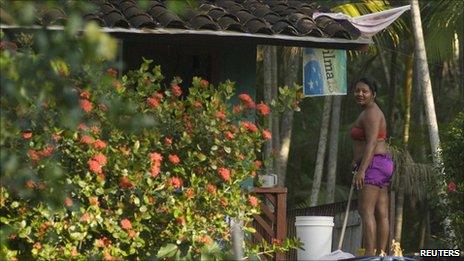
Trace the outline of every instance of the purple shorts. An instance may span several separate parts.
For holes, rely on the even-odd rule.
[[[368,167],[365,173],[364,183],[377,186],[381,188],[388,186],[392,176],[394,168],[393,160],[389,154],[375,154],[372,159],[371,163]]]

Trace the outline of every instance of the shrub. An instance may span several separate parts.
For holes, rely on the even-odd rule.
[[[457,116],[447,128],[445,134],[445,138],[443,144],[443,158],[445,166],[446,180],[443,196],[446,196],[446,206],[442,206],[446,209],[446,215],[451,221],[451,226],[454,231],[455,237],[451,243],[461,249],[464,249],[464,211],[463,207],[464,203],[464,165],[463,161],[464,155],[464,113],[460,112]]]
[[[71,72],[64,75],[74,83],[73,96],[83,115],[78,126],[68,127],[61,125],[58,120],[66,117],[60,107],[53,103],[45,104],[43,116],[29,128],[23,129],[4,139],[6,151],[13,150],[20,155],[29,173],[25,179],[17,180],[10,178],[2,182],[0,203],[2,235],[8,238],[2,248],[2,253],[9,258],[19,257],[41,259],[83,259],[146,258],[150,257],[197,258],[201,255],[229,251],[231,239],[228,218],[245,220],[245,231],[252,232],[251,223],[252,215],[258,213],[258,199],[246,193],[240,186],[242,181],[255,175],[261,165],[256,159],[263,143],[271,134],[253,122],[243,120],[247,114],[265,116],[269,112],[266,104],[260,104],[257,110],[249,96],[245,94],[240,95],[242,103],[231,109],[229,100],[234,94],[233,82],[225,82],[215,87],[203,79],[194,78],[187,97],[183,96],[181,89],[182,79],[175,78],[167,89],[163,89],[160,83],[163,78],[159,65],[149,70],[151,61],[144,61],[139,70],[131,72],[121,78],[116,77],[117,72],[111,69],[105,73],[100,71],[76,75]],[[292,245],[291,240],[277,245],[264,245],[269,250],[283,250]],[[264,249],[249,245],[247,254],[255,254]],[[60,203],[51,205],[46,201],[49,197]],[[2,107],[2,111],[11,112],[11,108]],[[14,56],[7,60],[14,64]],[[24,107],[33,110],[34,106]]]

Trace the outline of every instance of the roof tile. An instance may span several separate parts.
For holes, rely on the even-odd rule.
[[[349,21],[336,20],[322,15],[313,21],[312,16],[314,12],[328,12],[329,10],[320,6],[315,2],[288,0],[200,0],[197,9],[189,9],[180,17],[175,13],[167,8],[163,0],[151,0],[147,9],[142,9],[136,0],[88,0],[97,5],[98,10],[84,15],[85,20],[93,20],[105,27],[142,28],[178,28],[196,30],[232,31],[256,34],[303,36],[327,37],[334,38],[357,39],[361,34]],[[45,25],[52,24],[62,24],[67,18],[63,11],[56,9],[52,9],[43,14],[38,22]]]

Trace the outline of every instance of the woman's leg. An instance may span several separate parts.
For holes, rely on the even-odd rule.
[[[389,235],[389,229],[388,210],[389,200],[388,196],[387,187],[383,187],[385,188],[380,189],[378,199],[376,206],[376,211],[377,235],[377,245],[378,251],[386,251],[387,243]]]
[[[362,190],[361,190],[358,209],[360,213],[362,219],[363,231],[363,239],[364,247],[366,250],[366,255],[370,256],[375,255],[376,239],[376,220],[374,215],[376,203],[377,203],[380,189],[379,187],[373,185],[365,184]]]

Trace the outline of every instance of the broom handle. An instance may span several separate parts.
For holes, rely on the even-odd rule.
[[[353,182],[352,181],[351,185],[348,200],[347,206],[344,219],[341,233],[338,246],[338,250],[341,250],[342,248],[343,241],[348,219],[348,216],[350,208],[354,185],[353,187]],[[353,175],[353,179],[354,181],[354,177]]]

